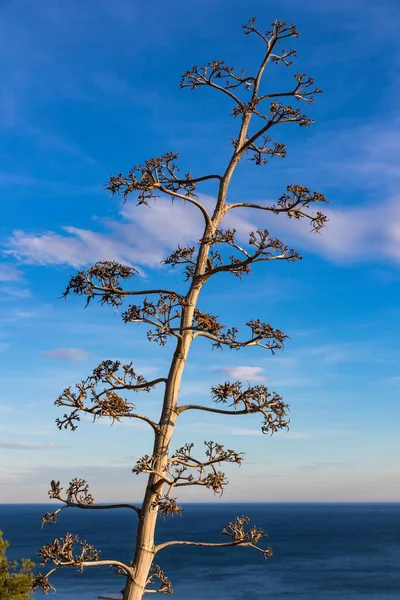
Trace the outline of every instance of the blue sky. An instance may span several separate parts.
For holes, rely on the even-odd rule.
[[[295,23],[302,35],[295,43],[299,55],[293,72],[306,71],[324,91],[309,112],[316,121],[311,130],[288,126],[277,133],[277,140],[287,142],[288,158],[260,167],[244,162],[233,179],[229,200],[266,201],[278,198],[290,182],[316,188],[329,198],[329,224],[321,235],[311,235],[301,224],[242,211],[233,223],[242,236],[255,227],[268,228],[302,253],[303,262],[262,264],[242,283],[228,276],[204,290],[199,308],[219,315],[222,323],[240,328],[249,319],[258,317],[290,335],[284,352],[272,357],[262,348],[220,352],[201,342],[193,344],[181,391],[183,399],[210,404],[210,387],[231,378],[267,383],[291,404],[291,430],[269,438],[261,435],[258,417],[225,417],[184,414],[178,424],[174,446],[213,439],[247,455],[242,468],[229,468],[230,483],[223,498],[228,501],[399,501],[400,283],[400,116],[398,108],[400,62],[399,7],[397,1],[315,0],[248,1],[196,0],[192,2],[77,0],[3,1],[1,5],[0,180],[2,198],[0,284],[0,397],[1,499],[6,502],[44,502],[50,479],[87,478],[96,500],[139,500],[144,480],[130,472],[137,457],[151,451],[151,434],[144,425],[83,421],[76,432],[59,432],[53,422],[60,412],[52,403],[66,386],[77,383],[105,358],[131,361],[144,376],[165,376],[172,346],[162,348],[146,341],[146,326],[125,325],[114,311],[92,305],[86,312],[80,299],[59,300],[70,274],[99,260],[113,259],[138,266],[143,274],[133,285],[186,287],[179,273],[160,266],[160,260],[178,245],[198,238],[200,223],[193,209],[162,199],[150,208],[110,199],[102,187],[109,175],[169,151],[179,151],[182,171],[200,175],[223,169],[239,124],[230,116],[231,104],[210,90],[179,90],[180,75],[193,65],[220,58],[250,72],[263,50],[256,40],[242,35],[241,24],[254,15],[263,30],[276,18]],[[140,410],[156,417],[160,406],[160,394],[134,397]],[[292,81],[289,71],[270,66],[264,84],[272,88]],[[195,488],[180,497],[185,500],[210,501],[213,493]],[[214,188],[207,185],[201,190],[205,204],[213,202]]]

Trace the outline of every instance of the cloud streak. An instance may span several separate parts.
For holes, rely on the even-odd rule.
[[[63,227],[64,233],[48,232],[40,234],[32,234],[19,230],[15,231],[7,243],[6,254],[13,257],[22,263],[44,265],[69,265],[75,268],[81,268],[100,260],[115,260],[122,263],[150,268],[159,267],[163,258],[178,245],[192,244],[200,238],[202,230],[202,219],[196,208],[173,203],[165,199],[156,202],[149,208],[140,208],[129,203],[121,210],[124,222],[108,221],[103,224],[109,230],[105,233],[68,226]],[[311,234],[307,223],[286,219],[282,216],[273,221],[272,230],[290,244],[314,254],[318,254],[336,263],[350,265],[358,261],[381,262],[389,259],[394,262],[400,262],[400,196],[393,196],[381,202],[379,206],[375,203],[326,210],[329,222],[320,235]],[[266,227],[267,222],[263,214],[249,210],[238,209],[229,213],[223,223],[224,227],[236,228],[239,241],[247,241],[249,232],[259,227]],[[14,268],[0,269],[0,280],[16,280],[19,274]],[[214,199],[206,196],[201,199],[206,206],[210,207]],[[266,202],[255,200],[261,204]]]
[[[48,232],[34,235],[20,230],[15,230],[7,243],[5,253],[23,263],[43,265],[69,265],[75,268],[81,268],[96,261],[109,260],[148,267],[158,267],[166,254],[179,245],[196,242],[201,236],[203,228],[202,215],[193,206],[189,206],[164,198],[155,202],[149,207],[137,207],[134,202],[125,203],[121,213],[125,222],[119,223],[110,220],[104,223],[109,232],[103,233],[67,226],[62,228],[65,233]],[[247,234],[253,227],[244,215],[232,214],[227,215],[225,227],[234,227],[240,235]],[[200,200],[210,209],[216,200],[208,196],[201,196]]]
[[[55,447],[54,443],[50,443],[46,444],[45,443],[27,442],[15,442],[0,440],[0,448],[6,449],[19,450],[43,450],[53,448]]]
[[[6,265],[0,265],[0,282],[13,282],[18,281],[22,278],[19,272],[14,266]]]
[[[227,376],[233,379],[242,380],[263,381],[267,381],[267,377],[263,375],[264,368],[257,366],[235,366],[233,367],[229,367],[219,368],[218,371],[222,372],[227,374]]]
[[[87,352],[83,349],[79,348],[58,348],[60,349],[46,350],[41,353],[47,357],[54,359],[63,360],[68,360],[72,362],[78,362],[87,358],[88,356]]]

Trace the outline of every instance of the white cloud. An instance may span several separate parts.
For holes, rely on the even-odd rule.
[[[46,444],[45,443],[25,442],[15,442],[0,440],[0,448],[6,449],[29,450],[39,450],[43,449],[54,448],[54,443],[50,443]]]
[[[16,281],[20,280],[21,277],[19,272],[13,267],[9,265],[0,265],[0,282],[5,282]]]
[[[331,364],[343,362],[358,362],[363,361],[370,357],[372,353],[376,350],[376,344],[371,344],[367,341],[362,342],[348,342],[329,344],[307,348],[303,348],[302,354],[314,357],[316,357],[324,362],[324,363]]]
[[[278,436],[286,439],[295,440],[300,440],[309,439],[315,437],[312,434],[304,432],[305,433],[297,432],[293,433],[289,431],[280,431],[276,433],[275,432],[274,437]],[[266,435],[262,433],[261,428],[253,428],[255,429],[247,428],[235,428],[230,431],[229,430],[229,434],[235,436],[247,436],[251,437],[256,435],[257,436]]]
[[[43,351],[43,355],[51,358],[63,360],[69,360],[73,362],[77,362],[85,359],[88,355],[86,351],[80,348],[62,348],[56,349]]]
[[[27,298],[31,296],[30,290],[29,290],[25,288],[16,288],[9,286],[1,286],[0,289],[0,299],[3,294],[11,298],[21,298],[19,299]]]
[[[265,381],[268,379],[263,375],[264,368],[257,366],[236,366],[232,367],[226,367],[218,369],[218,370],[227,374],[230,378],[240,380]]]
[[[337,263],[345,265],[351,265],[361,260],[369,262],[381,262],[389,259],[400,262],[400,197],[393,197],[373,204],[366,204],[338,209],[330,208],[322,210],[329,217],[329,222],[319,234],[311,233],[308,221],[301,221],[289,220],[283,216],[275,221],[273,231],[278,233],[287,244],[301,250],[307,250],[315,254],[321,255]],[[260,227],[264,226],[263,219],[260,214]]]
[[[6,253],[13,256],[22,262],[30,264],[49,265],[63,264],[70,265],[75,268],[80,268],[97,261],[104,260],[114,260],[124,263],[130,263],[138,256],[133,247],[119,241],[108,235],[71,227],[63,227],[69,236],[50,232],[38,235],[28,234],[19,230],[13,232],[13,236],[9,239]]]
[[[44,265],[70,265],[77,269],[101,260],[115,260],[122,263],[154,267],[159,266],[163,258],[179,245],[193,244],[201,237],[204,225],[202,215],[198,209],[188,203],[184,204],[178,200],[173,203],[167,198],[160,198],[152,203],[150,207],[137,206],[135,201],[126,202],[121,212],[125,223],[110,221],[104,223],[109,232],[103,233],[67,226],[62,228],[67,234],[57,233],[52,231],[39,234],[30,234],[17,229],[8,241],[5,253],[24,263]],[[224,221],[224,227],[234,227],[240,236],[255,228],[248,222],[244,213],[240,214],[231,212]],[[215,201],[211,196],[200,196],[200,200],[210,211]]]
[[[112,260],[136,266],[159,267],[162,259],[178,246],[196,243],[201,236],[203,229],[203,219],[201,213],[192,205],[175,200],[173,204],[169,198],[160,198],[153,202],[150,207],[139,206],[133,201],[126,203],[122,209],[121,214],[125,222],[108,221],[103,224],[108,230],[104,233],[67,226],[63,227],[64,233],[51,232],[32,234],[17,229],[8,241],[6,253],[24,263],[46,265],[65,264],[79,269],[100,260]],[[249,232],[254,229],[267,227],[291,246],[318,254],[341,264],[350,264],[362,260],[372,262],[386,260],[400,261],[400,196],[393,196],[381,201],[342,208],[328,207],[325,211],[330,220],[320,234],[310,233],[309,221],[289,219],[282,215],[273,219],[272,226],[270,213],[248,209],[240,209],[229,211],[223,222],[223,227],[236,229],[239,241],[246,241]],[[199,199],[210,211],[216,199],[202,194]],[[3,277],[16,278],[18,273],[8,269],[3,272]],[[262,204],[266,201],[247,199]]]

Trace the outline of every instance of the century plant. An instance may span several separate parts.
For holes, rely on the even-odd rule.
[[[105,359],[86,380],[63,392],[55,404],[69,409],[57,422],[59,428],[75,430],[83,413],[95,419],[108,416],[113,422],[125,419],[139,419],[148,424],[154,435],[153,453],[140,458],[132,469],[134,473],[147,475],[147,481],[141,505],[128,504],[96,504],[85,480],[73,479],[64,492],[59,481],[51,481],[50,498],[61,501],[61,507],[44,515],[43,523],[55,522],[59,512],[66,508],[105,510],[124,507],[136,513],[138,520],[135,550],[125,562],[99,559],[99,553],[93,546],[69,533],[41,549],[42,564],[53,563],[49,573],[37,575],[34,586],[47,591],[53,588],[48,578],[50,573],[62,567],[73,566],[81,569],[107,564],[126,577],[123,600],[140,600],[146,592],[172,593],[171,582],[154,560],[166,548],[178,545],[210,547],[245,546],[260,551],[266,559],[271,556],[271,548],[261,544],[266,535],[262,529],[250,524],[248,517],[239,516],[221,530],[230,539],[223,543],[172,540],[159,544],[154,541],[158,517],[182,512],[175,495],[182,486],[201,486],[220,494],[228,482],[220,464],[242,462],[244,455],[213,441],[206,441],[204,456],[198,457],[191,442],[171,452],[171,442],[178,416],[187,411],[204,411],[218,415],[234,416],[260,413],[262,433],[269,434],[288,426],[288,406],[279,394],[271,391],[264,385],[244,385],[239,381],[227,381],[210,388],[216,407],[179,403],[179,390],[190,347],[196,338],[208,338],[213,347],[238,349],[259,346],[273,352],[283,348],[286,334],[259,319],[248,320],[249,335],[242,339],[237,328],[223,326],[215,316],[201,311],[197,306],[203,286],[217,274],[227,272],[239,277],[249,274],[254,263],[265,261],[296,261],[301,256],[263,228],[249,232],[248,244],[238,243],[235,229],[223,228],[222,221],[229,212],[245,208],[309,221],[312,231],[318,232],[326,222],[326,215],[312,208],[318,203],[326,203],[325,195],[298,184],[290,184],[275,203],[228,202],[227,196],[232,176],[240,161],[246,157],[261,166],[273,157],[286,157],[285,145],[271,140],[270,133],[273,128],[292,123],[308,128],[313,120],[283,100],[290,99],[309,104],[320,91],[305,73],[295,73],[294,84],[286,91],[261,93],[261,84],[265,69],[269,63],[290,67],[296,51],[279,48],[283,39],[299,37],[296,27],[276,20],[266,32],[256,29],[254,18],[243,26],[244,33],[258,38],[264,50],[257,72],[253,75],[238,71],[221,60],[214,60],[200,68],[196,65],[182,75],[181,88],[193,89],[206,86],[228,97],[233,106],[233,115],[240,123],[229,160],[222,174],[194,176],[189,172],[182,177],[177,166],[178,154],[171,152],[134,167],[127,174],[111,175],[106,187],[112,195],[122,195],[124,203],[132,193],[136,196],[137,204],[148,206],[157,197],[177,199],[194,206],[202,215],[204,230],[196,245],[178,248],[162,262],[166,265],[183,265],[187,290],[184,295],[168,289],[128,289],[127,284],[138,272],[135,268],[113,262],[99,262],[71,277],[63,296],[74,294],[86,298],[86,306],[95,300],[118,309],[132,296],[143,296],[143,303],[126,305],[121,317],[125,323],[144,323],[150,326],[147,338],[164,346],[169,338],[175,338],[175,348],[167,376],[149,380],[137,374],[132,365]],[[150,391],[158,385],[165,386],[159,421],[137,412],[133,403],[124,396],[131,392]],[[197,188],[202,182],[214,182],[217,188],[215,204],[211,212],[199,199]]]

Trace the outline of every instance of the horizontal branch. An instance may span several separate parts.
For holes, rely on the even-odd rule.
[[[79,567],[82,567],[105,566],[115,567],[124,571],[127,575],[132,576],[133,574],[133,569],[125,564],[117,560],[99,560],[97,561],[84,561],[81,563],[79,563]],[[77,566],[77,562],[73,561],[63,563],[61,562],[57,564],[57,567]]]
[[[262,553],[265,559],[272,557],[272,551],[271,547],[263,548],[257,544],[268,535],[259,527],[253,526],[248,529],[245,528],[251,520],[247,517],[243,516],[237,518],[222,529],[222,534],[230,537],[232,541],[225,543],[192,542],[188,541],[170,541],[160,544],[155,547],[155,553],[167,547],[180,545],[187,546],[214,548],[222,548],[235,546],[250,547]]]
[[[253,338],[245,342],[233,342],[219,338],[219,337],[210,333],[203,331],[196,331],[196,329],[193,337],[197,337],[199,336],[207,338],[213,341],[217,342],[218,345],[221,344],[229,346],[232,348],[237,348],[244,347],[253,346],[257,345],[269,349],[269,347],[258,342],[264,337],[258,336]]]
[[[67,429],[69,427],[73,430],[78,427],[72,422],[80,420],[78,412],[81,412],[92,415],[95,420],[102,417],[105,418],[111,418],[113,423],[116,421],[120,421],[121,418],[126,418],[128,419],[135,418],[143,421],[150,425],[157,434],[159,430],[159,426],[147,416],[136,413],[126,412],[128,413],[119,412],[116,415],[112,414],[104,414],[101,408],[95,406],[91,408],[81,406],[73,410],[69,415],[65,414],[63,415],[64,419],[57,418],[56,421],[57,426],[60,430],[63,428]]]
[[[112,287],[99,286],[92,283],[91,282],[91,286],[93,290],[111,293],[116,293],[120,296],[126,296],[145,295],[158,294],[175,295],[179,297],[183,298],[183,296],[173,291],[165,289],[155,289],[134,291],[128,290],[123,290]],[[93,293],[93,296],[98,296],[103,294]]]
[[[190,404],[188,405],[183,405],[176,410],[178,415],[188,410],[199,410],[218,414],[229,415],[236,415],[253,414],[258,411],[251,409],[244,409],[236,411],[232,411],[203,406],[199,405]]]
[[[62,511],[68,508],[74,508],[94,510],[105,510],[126,508],[135,511],[139,516],[140,512],[140,508],[134,505],[125,503],[105,505],[93,504],[87,504],[80,502],[74,502],[64,498],[56,498],[65,504],[54,511],[46,512],[42,519],[42,529],[45,523],[55,523],[57,519],[57,515]]]
[[[290,218],[300,219],[305,218],[310,220],[314,232],[318,232],[325,225],[328,220],[327,216],[320,211],[316,211],[314,214],[306,212],[306,209],[310,209],[312,205],[319,203],[324,204],[329,203],[323,194],[317,191],[311,191],[311,189],[296,184],[287,186],[287,192],[280,197],[274,205],[261,205],[253,203],[244,202],[234,203],[227,206],[226,211],[239,207],[256,209],[271,212],[275,214],[284,213]]]
[[[229,547],[243,545],[251,545],[247,542],[237,541],[222,543],[208,543],[202,542],[180,541],[168,541],[160,544],[155,547],[155,554],[167,547],[179,545],[184,546],[210,547],[214,548]]]
[[[222,176],[217,174],[211,174],[203,176],[195,178],[191,177],[190,176],[190,181],[195,184],[204,181],[212,179],[216,179],[220,181],[222,180]],[[187,179],[174,179],[175,182],[180,184],[188,182],[187,181]]]
[[[241,269],[245,269],[251,264],[265,261],[282,260],[293,260],[293,256],[284,253],[277,255],[261,255],[261,251],[260,253],[255,254],[244,260],[230,263],[231,264],[220,265],[207,271],[202,277],[204,279],[208,279],[212,276],[218,273],[223,272],[240,272]]]
[[[39,574],[38,578],[41,579],[45,578],[46,579],[59,568],[63,568],[71,566],[82,568],[97,566],[108,566],[117,568],[124,571],[128,576],[133,576],[133,569],[124,563],[120,561],[116,560],[100,560],[86,561],[78,562],[73,560],[71,561],[54,561],[55,567],[50,570],[47,574],[43,576]],[[35,587],[42,587],[40,584]]]
[[[134,505],[127,503],[114,504],[104,505],[96,504],[98,505],[86,505],[84,504],[67,502],[65,507],[58,510],[69,507],[74,508],[100,510],[118,509],[125,508],[135,511],[139,516],[140,512],[140,508]]]
[[[48,493],[50,499],[56,499],[65,505],[53,511],[46,512],[42,519],[42,526],[47,523],[57,523],[57,514],[68,508],[73,508],[99,510],[105,510],[126,508],[132,510],[140,515],[141,509],[137,506],[130,503],[96,504],[92,494],[89,493],[89,486],[86,481],[82,479],[74,478],[69,484],[63,495],[62,488],[59,481],[51,480],[51,488]]]

